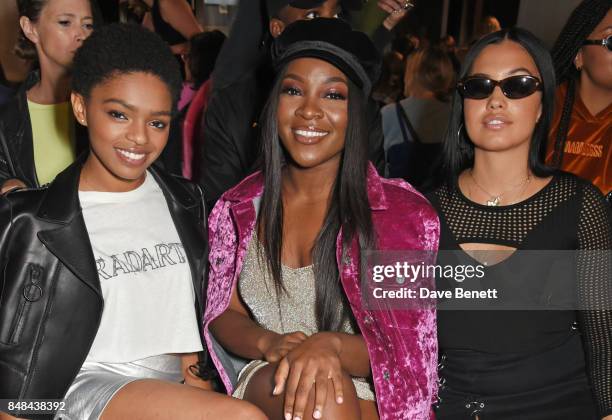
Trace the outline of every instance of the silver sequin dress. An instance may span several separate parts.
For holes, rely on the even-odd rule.
[[[242,299],[251,312],[255,321],[262,327],[280,334],[284,334],[299,331],[309,336],[318,332],[315,311],[315,279],[312,266],[303,267],[294,269],[282,265],[282,277],[287,293],[282,293],[278,300],[273,280],[265,262],[259,258],[258,248],[260,244],[255,233],[249,244],[245,261],[238,282],[238,291]],[[249,381],[257,370],[269,364],[261,360],[254,360],[241,370],[236,388],[233,395],[242,399]],[[375,401],[372,384],[365,378],[353,378],[358,398],[364,400]],[[348,321],[343,326],[342,332],[352,334],[356,333]]]

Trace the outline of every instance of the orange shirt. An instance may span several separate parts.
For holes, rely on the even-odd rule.
[[[565,146],[565,150],[561,168],[566,171],[570,172],[590,181],[605,194],[609,193],[612,189],[612,103],[603,110],[593,117],[576,92],[575,98]],[[561,113],[567,90],[567,84],[562,84],[557,90],[555,99],[556,109],[550,133],[547,154],[547,162],[551,163],[552,159],[555,141],[561,117]]]

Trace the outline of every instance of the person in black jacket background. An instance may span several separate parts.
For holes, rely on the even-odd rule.
[[[152,165],[167,143],[171,118],[182,86],[178,66],[168,46],[155,34],[137,26],[113,24],[97,30],[75,55],[71,103],[77,121],[88,128],[91,150],[58,175],[47,188],[14,191],[0,197],[0,378],[0,395],[11,400],[62,399],[62,403],[43,414],[16,408],[11,415],[45,418],[57,413],[56,418],[86,419],[111,418],[149,419],[153,417],[190,419],[215,418],[260,419],[264,417],[254,406],[211,391],[208,381],[215,373],[207,367],[201,332],[207,252],[207,241],[204,202],[200,188],[188,181],[173,177]]]
[[[273,71],[271,67],[269,37],[276,38],[293,22],[321,17],[338,17],[348,10],[360,8],[363,2],[359,0],[255,0],[241,2],[231,33],[220,54],[212,76],[213,91],[203,121],[198,153],[201,159],[194,177],[205,191],[209,205],[213,205],[222,193],[235,185],[258,166],[259,140],[258,119],[272,84]],[[369,157],[381,174],[384,169],[383,135],[378,105],[369,100],[367,113],[369,132]],[[391,13],[392,19],[385,20],[385,28],[378,32],[388,32],[392,27],[389,22],[397,24],[413,3],[396,0],[378,0],[380,8]],[[385,39],[378,34],[378,39]]]

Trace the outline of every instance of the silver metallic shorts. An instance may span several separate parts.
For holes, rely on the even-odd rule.
[[[124,386],[131,382],[142,379],[156,379],[174,382],[180,382],[184,379],[181,370],[181,358],[176,355],[169,355],[165,354],[125,363],[112,363],[90,362],[84,363],[64,398],[65,404],[65,410],[57,413],[53,420],[81,420],[98,419],[114,395]]]

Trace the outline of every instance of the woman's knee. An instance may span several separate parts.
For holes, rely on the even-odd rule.
[[[336,401],[336,390],[331,379],[328,384],[327,391],[326,403],[323,409],[323,418],[354,419],[358,419],[360,415],[359,401],[357,396],[356,391],[351,375],[344,371],[342,373],[342,398],[343,402],[339,405]],[[315,410],[315,397],[314,392],[310,392],[309,401],[307,406],[307,410]]]
[[[246,390],[244,398],[260,407],[271,416],[283,416],[282,412],[284,404],[284,395],[274,396],[272,392],[275,386],[274,378],[278,364],[273,363],[266,366],[257,371],[250,380]],[[351,375],[344,371],[342,373],[342,392],[343,400],[342,404],[337,404],[336,399],[335,388],[332,381],[329,381],[327,389],[326,402],[323,408],[324,418],[351,419],[355,419],[359,418],[359,403],[355,387],[353,383]],[[305,414],[303,418],[311,418],[313,412],[315,408],[315,388],[313,387],[309,394],[305,412],[311,414]]]
[[[231,414],[232,418],[250,420],[267,420],[268,418],[263,411],[253,404],[246,401],[235,399],[239,402],[233,410]]]
[[[198,391],[196,398],[189,398],[184,400],[183,412],[177,417],[186,419],[197,420],[207,420],[219,418],[230,418],[240,420],[266,420],[267,418],[261,410],[254,405],[248,402],[222,394],[219,394],[213,391]]]
[[[251,378],[248,383],[245,394],[245,399],[251,400],[251,397],[263,398],[261,397],[275,398],[272,394],[275,384],[274,376],[278,365],[276,363],[272,363],[260,368]]]

